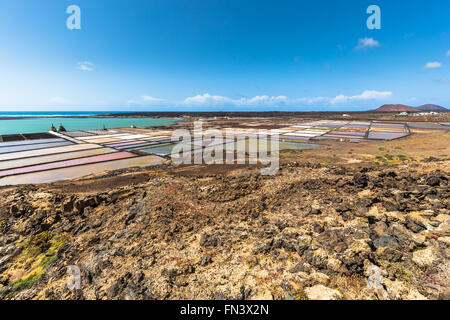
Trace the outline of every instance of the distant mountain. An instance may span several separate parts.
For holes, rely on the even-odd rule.
[[[382,106],[375,110],[373,111],[378,112],[417,112],[421,111],[423,112],[427,112],[436,111],[434,112],[450,111],[444,107],[432,104],[427,104],[417,107],[417,108],[410,106],[399,104],[387,104]]]
[[[415,108],[410,106],[399,104],[388,104],[384,105],[375,110],[377,112],[405,112],[403,111],[411,112],[415,112],[419,111]]]
[[[432,104],[427,104],[420,106],[416,108],[417,110],[422,111],[434,111],[438,112],[443,111],[448,111],[448,109],[444,107]]]

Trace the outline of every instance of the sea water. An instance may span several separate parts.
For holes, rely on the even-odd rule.
[[[144,127],[168,125],[176,123],[179,120],[172,119],[137,118],[73,118],[52,117],[52,114],[40,112],[39,114],[21,114],[17,112],[10,112],[6,113],[0,112],[0,118],[19,116],[25,118],[17,119],[10,119],[0,120],[0,135],[28,133],[48,132],[53,124],[57,128],[62,124],[67,131],[86,130],[93,130],[105,128],[109,129],[118,128],[125,128],[134,125],[138,127]],[[58,116],[66,115],[66,113],[58,112]],[[71,114],[71,116],[82,114],[78,113],[76,114]]]

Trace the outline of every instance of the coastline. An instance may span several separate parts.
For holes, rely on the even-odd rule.
[[[33,117],[29,117],[13,118],[9,117],[5,119],[0,117],[0,135],[23,134],[48,132],[52,126],[58,126],[62,125],[67,131],[85,130],[100,130],[104,128],[111,129],[115,129],[135,127],[140,128],[157,127],[169,125],[175,125],[184,119],[179,118],[135,117],[107,117],[85,116],[75,116]]]

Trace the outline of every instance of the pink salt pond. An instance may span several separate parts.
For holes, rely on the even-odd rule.
[[[5,170],[0,171],[0,177],[5,177],[5,176],[41,171],[69,167],[88,164],[103,162],[108,161],[128,158],[135,157],[135,155],[131,153],[125,152],[117,152],[108,154],[95,156],[69,160],[37,165],[13,169]]]

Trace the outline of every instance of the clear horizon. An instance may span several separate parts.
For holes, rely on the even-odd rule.
[[[384,104],[403,104],[415,107],[433,103],[450,109],[450,21],[448,14],[450,3],[436,0],[425,1],[349,0],[343,3],[321,0],[313,2],[295,1],[207,0],[128,1],[46,0],[38,3],[22,0],[3,0],[0,4],[0,39],[2,47],[0,54],[0,112],[56,112],[60,111],[91,112],[130,112],[307,111],[341,111],[345,112],[373,110]],[[381,8],[381,30],[370,30],[367,26],[367,8],[374,4]],[[70,5],[78,5],[81,11],[81,29],[69,30],[65,24],[70,15],[66,11]]]
[[[175,109],[171,110],[157,110],[157,107],[152,110],[142,110],[124,109],[86,110],[73,110],[69,109],[65,110],[62,109],[52,110],[43,109],[39,110],[34,109],[28,110],[13,111],[0,109],[0,115],[5,116],[7,113],[9,116],[18,115],[24,115],[20,113],[33,113],[38,116],[40,112],[45,115],[53,116],[58,115],[58,112],[65,113],[83,114],[94,113],[171,113],[169,112],[178,113],[200,113],[209,112],[213,113],[228,112],[326,112],[335,113],[368,112],[373,111],[378,108],[355,110],[344,110],[346,109],[338,110],[281,110],[265,108],[253,109],[236,107],[233,109],[229,107],[215,107],[214,111],[209,109],[201,110],[194,109],[186,110],[179,110]],[[409,106],[416,108],[421,106]],[[450,109],[445,107],[449,112]]]

